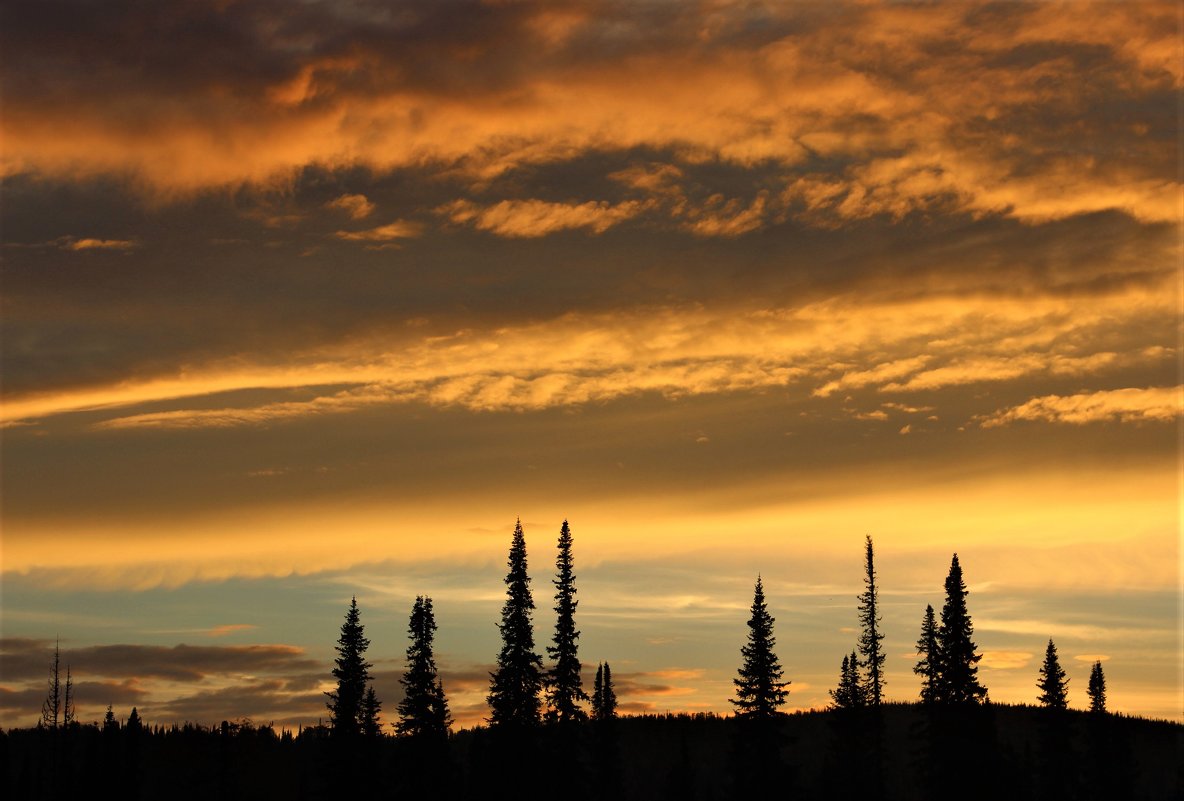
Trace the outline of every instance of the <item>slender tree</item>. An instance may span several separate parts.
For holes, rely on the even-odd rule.
[[[395,724],[398,734],[411,736],[444,738],[447,734],[451,721],[434,657],[433,646],[436,627],[431,597],[418,596],[413,604],[408,630],[410,641],[406,654],[407,666],[401,681],[404,691],[404,696],[398,707],[400,718]]]
[[[76,714],[74,698],[74,692],[70,665],[68,663],[67,668],[67,675],[64,692],[63,715],[63,726],[70,727],[76,720]]]
[[[1091,669],[1087,690],[1090,712],[1101,713],[1106,713],[1106,682],[1101,661],[1097,659]]]
[[[48,728],[58,729],[60,721],[63,696],[63,689],[60,679],[60,638],[55,644],[55,650],[51,666],[48,690],[42,708],[41,725]]]
[[[977,665],[982,656],[976,653],[976,646],[973,640],[973,628],[966,604],[967,592],[957,554],[954,554],[945,584],[946,598],[941,614],[941,622],[937,632],[938,653],[937,688],[937,697],[940,702],[959,704],[983,702],[987,695],[987,690],[978,682]]]
[[[549,710],[548,717],[558,722],[581,721],[587,717],[579,702],[589,700],[582,688],[581,665],[578,656],[578,640],[580,633],[575,627],[574,615],[579,602],[574,597],[577,591],[574,582],[572,547],[572,537],[568,521],[564,520],[559,534],[556,564],[557,577],[552,581],[556,588],[556,626],[552,646],[547,647],[547,653],[556,662],[546,677]]]
[[[327,694],[332,730],[336,736],[354,736],[361,733],[364,720],[364,706],[371,664],[365,661],[365,653],[371,643],[364,635],[364,626],[360,622],[360,613],[354,596],[343,623],[336,648],[338,655],[332,674],[337,679],[337,689]]]
[[[102,732],[117,732],[120,727],[118,721],[114,715],[112,705],[109,704],[105,715],[102,727]]]
[[[867,680],[863,683],[867,693],[868,703],[873,706],[880,706],[884,682],[883,669],[886,657],[882,647],[884,636],[880,628],[881,619],[878,610],[878,591],[874,566],[874,555],[872,538],[867,534],[865,545],[865,590],[859,597],[859,617],[862,629],[858,644],[863,663],[867,672]]]
[[[748,643],[740,648],[743,660],[738,677],[733,680],[736,687],[736,698],[730,701],[736,708],[738,717],[753,719],[770,719],[780,715],[779,709],[785,702],[788,692],[785,688],[790,682],[782,681],[783,671],[774,650],[773,626],[775,619],[767,610],[762,581],[759,575],[755,585],[749,628]]]
[[[598,664],[593,686],[594,690],[591,701],[591,718],[596,721],[607,721],[616,717],[617,701],[613,685],[609,663],[605,662]]]
[[[938,671],[940,663],[940,654],[938,650],[937,625],[933,605],[927,605],[922,624],[921,635],[916,644],[917,652],[920,658],[912,671],[921,677],[922,682],[920,694],[921,701],[926,704],[934,703],[938,697]]]
[[[542,682],[542,660],[534,649],[532,614],[535,607],[532,597],[527,569],[527,556],[523,530],[519,520],[515,527],[508,559],[507,596],[499,626],[502,639],[502,647],[497,659],[497,670],[491,674],[491,688],[487,700],[491,710],[489,722],[492,726],[527,727],[537,725],[540,717],[540,693]]]
[[[1067,686],[1068,682],[1065,672],[1060,665],[1055,645],[1051,637],[1047,644],[1045,659],[1039,673],[1038,688],[1042,691],[1038,699],[1043,706],[1054,709],[1062,710],[1067,708]]]

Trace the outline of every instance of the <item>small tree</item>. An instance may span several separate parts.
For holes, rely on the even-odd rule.
[[[937,631],[938,654],[937,673],[938,701],[957,704],[982,702],[987,697],[987,690],[979,683],[977,675],[977,663],[982,659],[973,640],[973,628],[966,604],[967,592],[958,558],[955,552],[945,584],[946,598],[941,614],[941,623]]]
[[[436,626],[431,597],[418,596],[414,602],[409,622],[408,632],[411,642],[407,650],[407,667],[400,681],[404,689],[404,696],[398,707],[400,718],[395,725],[398,734],[423,737],[446,737],[451,720],[434,658],[433,645]]]
[[[133,707],[124,728],[128,733],[134,735],[140,733],[143,728],[143,724],[136,707]]]
[[[109,704],[107,708],[102,727],[102,732],[117,732],[120,727],[118,722],[113,713],[112,705]]]
[[[491,674],[491,688],[487,700],[491,710],[490,726],[530,727],[538,724],[540,716],[540,693],[542,682],[542,660],[534,649],[532,614],[535,607],[530,588],[524,534],[519,520],[516,524],[508,559],[507,596],[499,626],[502,638],[502,647],[497,659],[497,670]]]
[[[832,701],[832,709],[851,709],[865,706],[867,702],[867,696],[866,689],[861,683],[856,654],[852,652],[850,656],[844,656],[841,665],[839,680],[837,688],[829,691]]]
[[[878,611],[878,593],[874,563],[873,539],[867,534],[865,546],[865,590],[859,597],[859,617],[862,629],[858,644],[863,663],[867,670],[867,680],[865,686],[868,703],[873,706],[880,706],[884,684],[883,669],[886,657],[881,645],[884,637],[879,627],[881,620]]]
[[[1095,713],[1106,713],[1106,682],[1102,666],[1101,660],[1096,660],[1092,666],[1088,684],[1087,693],[1089,700],[1089,711]]]
[[[755,585],[749,628],[748,643],[740,648],[743,660],[738,677],[733,680],[736,687],[736,698],[730,701],[737,709],[737,716],[750,719],[770,719],[780,715],[779,709],[785,702],[788,691],[784,688],[791,682],[781,681],[783,672],[773,648],[775,644],[773,633],[774,618],[768,613],[761,579],[759,575]]]
[[[611,669],[608,662],[598,664],[593,687],[594,691],[591,702],[592,709],[591,714],[593,720],[600,721],[606,721],[616,718],[617,701],[611,675]]]
[[[1038,688],[1042,691],[1038,699],[1043,706],[1054,709],[1062,710],[1067,708],[1067,680],[1065,671],[1061,668],[1053,640],[1050,638],[1047,645],[1045,659],[1039,673]]]
[[[376,738],[381,735],[381,723],[380,719],[381,703],[377,697],[372,684],[367,687],[362,701],[359,725],[361,733],[367,737]]]
[[[60,678],[60,638],[55,644],[55,649],[50,674],[48,691],[42,707],[41,725],[48,728],[58,729],[60,720],[63,697],[63,690]]]
[[[337,680],[337,691],[326,693],[332,731],[337,736],[355,736],[361,733],[365,717],[364,707],[372,664],[365,661],[365,653],[371,643],[364,635],[364,626],[360,622],[360,615],[355,596],[345,617],[336,648],[338,654],[332,674]]]
[[[921,635],[916,644],[917,653],[921,657],[913,668],[913,672],[921,677],[922,682],[920,694],[921,701],[926,704],[934,703],[938,696],[938,669],[940,662],[937,637],[937,625],[933,605],[927,605],[922,625]]]
[[[63,726],[69,727],[76,722],[76,715],[72,677],[70,664],[67,664],[67,676],[64,693],[63,714]]]
[[[556,662],[547,676],[549,710],[548,717],[558,722],[579,721],[586,719],[586,714],[580,706],[580,700],[589,700],[582,688],[581,666],[578,656],[578,639],[580,634],[575,625],[574,616],[578,602],[574,597],[577,591],[574,582],[572,547],[572,537],[568,522],[564,520],[559,534],[556,564],[557,576],[553,582],[556,588],[556,603],[554,610],[557,614],[553,645],[547,647],[547,653]]]

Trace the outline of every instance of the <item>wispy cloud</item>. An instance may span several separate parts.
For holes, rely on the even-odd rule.
[[[1050,395],[1033,398],[1020,405],[1000,410],[979,418],[979,424],[985,428],[1004,426],[1020,421],[1049,422],[1076,425],[1103,422],[1137,423],[1142,422],[1168,422],[1184,414],[1184,386],[1167,387],[1128,388],[1081,393],[1067,396]]]

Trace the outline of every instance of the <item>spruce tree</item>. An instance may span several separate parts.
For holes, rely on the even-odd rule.
[[[1096,713],[1106,713],[1106,682],[1101,661],[1097,659],[1091,669],[1087,691],[1089,702],[1089,711]]]
[[[601,689],[601,700],[598,709],[598,719],[605,721],[612,720],[617,717],[617,699],[612,678],[611,667],[608,662],[603,662],[603,679]]]
[[[845,710],[865,706],[867,702],[866,690],[861,681],[858,667],[859,663],[854,651],[850,656],[844,656],[841,664],[839,680],[837,687],[829,692],[832,702],[832,708]]]
[[[865,548],[865,590],[859,597],[859,617],[862,628],[862,632],[859,639],[859,651],[863,659],[863,664],[867,670],[867,681],[863,684],[866,690],[868,703],[873,706],[880,706],[884,683],[883,668],[886,656],[882,648],[883,634],[879,627],[881,620],[878,610],[878,591],[874,566],[874,556],[872,538],[867,534]]]
[[[361,733],[366,737],[375,738],[381,736],[381,724],[380,720],[381,704],[377,697],[372,684],[367,687],[363,698],[359,725]]]
[[[578,639],[580,634],[575,625],[574,616],[578,602],[574,597],[577,591],[574,584],[572,545],[572,537],[568,522],[564,520],[559,534],[556,564],[557,577],[552,581],[556,588],[556,626],[552,646],[547,647],[547,653],[556,662],[546,678],[548,689],[548,718],[561,723],[586,719],[586,714],[580,705],[580,700],[589,700],[582,688],[581,665],[578,656]]]
[[[1060,665],[1053,639],[1050,638],[1047,645],[1045,659],[1039,673],[1038,688],[1042,691],[1038,699],[1043,706],[1053,709],[1063,710],[1067,708],[1067,680],[1065,672]]]
[[[916,645],[917,652],[920,658],[912,671],[921,677],[922,682],[919,700],[926,704],[934,703],[938,698],[938,670],[940,662],[940,654],[938,650],[937,625],[933,605],[927,605],[923,620],[921,634]]]
[[[371,664],[365,661],[364,655],[371,642],[364,636],[364,627],[360,622],[360,615],[355,596],[345,617],[336,648],[338,654],[332,674],[337,680],[337,690],[326,694],[328,698],[327,706],[330,712],[330,723],[334,735],[347,737],[359,735],[362,729],[364,706]]]
[[[542,683],[542,659],[535,653],[532,620],[533,602],[527,568],[527,556],[523,530],[519,520],[515,527],[508,559],[507,596],[499,626],[502,639],[502,647],[497,659],[497,670],[491,674],[491,687],[487,700],[491,710],[489,722],[494,727],[530,727],[538,724],[540,716],[540,691]]]
[[[749,628],[748,643],[740,648],[743,660],[738,677],[733,680],[736,687],[736,698],[730,701],[736,708],[738,717],[757,720],[772,719],[780,714],[779,709],[785,702],[788,691],[784,688],[791,682],[781,681],[783,672],[773,648],[775,644],[773,633],[774,618],[768,613],[761,579],[759,575],[755,585]]]
[[[106,711],[102,726],[102,732],[117,732],[120,727],[118,722],[113,713],[112,705],[109,704]]]
[[[600,720],[600,712],[603,702],[604,695],[603,688],[603,663],[598,663],[593,684],[593,693],[591,699],[591,718],[594,720]]]
[[[129,734],[134,735],[140,733],[143,727],[142,721],[139,715],[136,707],[133,707],[124,728]]]
[[[979,703],[986,699],[987,691],[978,681],[977,664],[981,659],[981,655],[975,653],[977,647],[973,641],[973,628],[966,604],[967,592],[958,558],[955,552],[945,584],[946,598],[941,614],[941,622],[937,632],[938,653],[937,674],[937,701],[954,704]]]
[[[55,644],[55,649],[50,674],[48,691],[42,709],[41,726],[55,729],[59,727],[62,703],[62,685],[60,679],[60,639]]]
[[[434,657],[433,646],[436,627],[431,597],[418,596],[414,602],[409,622],[408,633],[411,641],[406,653],[407,667],[400,681],[404,690],[404,696],[398,707],[400,718],[396,725],[397,732],[402,735],[441,738],[446,737],[451,720]]]
[[[64,693],[63,714],[63,726],[69,728],[76,720],[76,715],[72,677],[69,663],[67,666],[67,675]]]

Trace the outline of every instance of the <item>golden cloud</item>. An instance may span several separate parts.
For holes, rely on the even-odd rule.
[[[1007,425],[1017,421],[1039,421],[1081,425],[1097,422],[1169,422],[1184,414],[1184,386],[1168,387],[1127,388],[1075,394],[1070,396],[1049,395],[1033,398],[1020,405],[999,411],[979,419],[980,426],[987,428]]]
[[[370,229],[359,231],[337,231],[336,236],[341,239],[349,241],[374,242],[388,242],[400,239],[419,237],[423,230],[423,224],[404,220],[397,220],[390,223]]]
[[[372,214],[376,207],[364,194],[344,194],[325,204],[327,208],[339,209],[347,213],[352,219],[359,220],[364,219]]]

